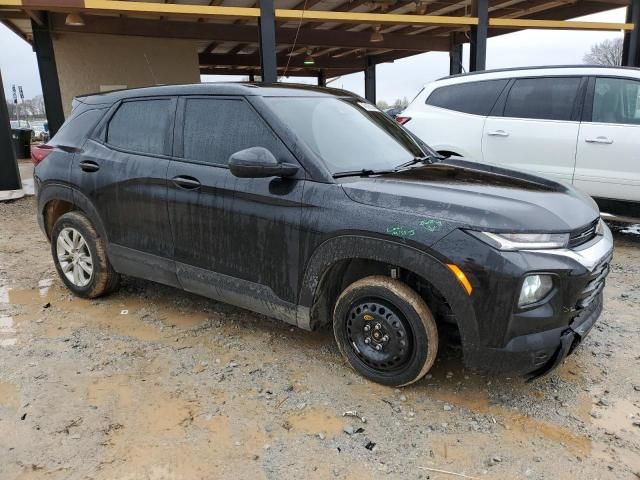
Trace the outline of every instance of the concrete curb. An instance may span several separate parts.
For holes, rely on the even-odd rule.
[[[27,179],[22,182],[22,189],[12,190],[0,191],[0,202],[14,200],[22,198],[26,196],[30,196],[34,195],[34,186],[33,179]]]

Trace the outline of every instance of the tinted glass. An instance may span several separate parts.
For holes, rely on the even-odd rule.
[[[226,165],[231,155],[236,152],[251,147],[265,147],[278,157],[283,147],[272,131],[245,101],[238,99],[210,99],[186,99],[183,136],[184,140],[184,158],[207,163]]]
[[[104,109],[92,109],[70,116],[49,143],[56,146],[80,147],[84,142],[91,131],[102,117],[106,110]]]
[[[640,124],[640,82],[634,80],[611,78],[596,78],[595,89],[593,102],[592,121],[604,123],[634,124],[636,125]]]
[[[387,115],[371,105],[353,100],[328,97],[321,98],[311,97],[289,97],[287,98],[266,98],[265,100],[286,126],[294,132],[327,166],[332,173],[366,169],[390,169],[426,153],[409,134]]]
[[[107,134],[107,143],[114,146],[137,152],[153,154],[168,154],[170,150],[170,139],[168,135],[170,122],[172,117],[171,106],[172,102],[168,99],[157,99],[125,102],[118,109],[109,123]]]
[[[521,79],[516,80],[509,93],[506,103],[504,113],[504,117],[557,120],[570,120],[581,78],[555,78],[543,78]]]
[[[509,80],[493,80],[489,81],[476,82],[440,87],[433,91],[426,101],[426,104],[434,106],[471,114],[487,116],[504,88],[507,84]]]

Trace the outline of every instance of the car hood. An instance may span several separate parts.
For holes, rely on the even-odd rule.
[[[464,161],[448,160],[417,167],[400,172],[370,177],[349,177],[340,179],[346,194],[353,200],[360,203],[395,210],[405,211],[458,223],[466,226],[501,231],[526,231],[549,232],[570,231],[581,227],[595,220],[599,215],[598,207],[591,198],[568,185],[545,178],[514,170]]]

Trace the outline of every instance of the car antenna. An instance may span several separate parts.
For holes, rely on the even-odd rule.
[[[159,84],[153,70],[150,62],[146,53],[147,52],[143,52],[147,65],[149,69],[150,74],[155,85],[157,85]]]

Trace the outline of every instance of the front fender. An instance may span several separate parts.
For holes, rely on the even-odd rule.
[[[321,282],[324,276],[337,261],[354,259],[373,260],[390,264],[412,272],[427,280],[445,297],[457,319],[459,330],[464,344],[474,343],[478,336],[476,318],[471,301],[465,291],[445,264],[434,256],[417,248],[391,240],[351,235],[330,238],[316,248],[306,266],[299,297],[298,325],[302,328],[312,329],[310,310],[318,299]]]

